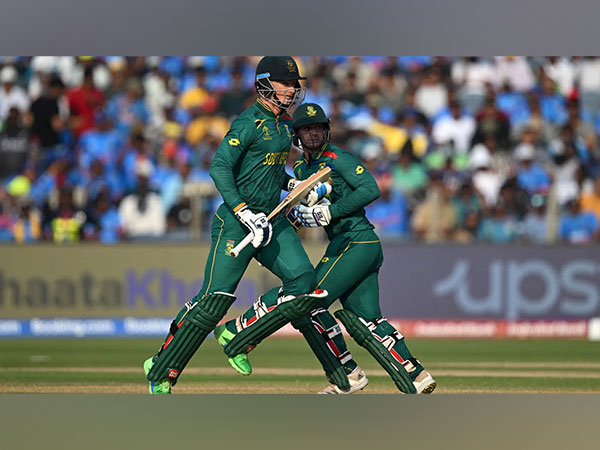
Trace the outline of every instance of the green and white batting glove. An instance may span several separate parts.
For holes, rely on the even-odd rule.
[[[324,198],[316,206],[311,206],[297,205],[294,209],[294,214],[305,227],[323,227],[329,225],[331,221],[331,215],[329,210],[330,202]]]
[[[261,212],[255,215],[247,206],[244,206],[235,213],[236,217],[250,230],[253,236],[252,242],[253,248],[261,248],[269,244],[272,237],[273,231],[272,225],[265,214]]]

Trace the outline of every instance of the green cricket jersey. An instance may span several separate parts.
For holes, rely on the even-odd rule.
[[[331,144],[327,145],[318,157],[308,162],[303,155],[294,163],[294,174],[299,179],[305,179],[326,165],[332,169],[331,177],[333,182],[330,198],[332,204],[329,209],[332,219],[330,224],[325,229],[330,240],[335,236],[341,233],[367,230],[375,228],[366,217],[364,207],[379,197],[380,191],[374,178],[355,156],[349,152]]]
[[[259,100],[234,120],[229,131],[218,148],[210,169],[210,175],[222,196],[227,209],[234,212],[247,205],[252,212],[262,212],[268,215],[279,203],[282,189],[286,189],[290,176],[286,173],[285,168],[292,142],[292,131],[291,118],[288,114],[276,115]]]

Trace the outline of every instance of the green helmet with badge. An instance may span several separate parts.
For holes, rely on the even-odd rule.
[[[292,125],[294,132],[294,141],[296,145],[311,153],[320,152],[328,144],[330,137],[330,121],[322,108],[317,103],[305,103],[297,107],[292,116]],[[322,125],[323,130],[319,140],[314,138],[319,136],[318,131],[308,132],[309,128],[315,125]],[[307,132],[302,134],[300,130],[302,127],[306,127]]]
[[[260,97],[273,103],[282,109],[286,110],[295,104],[302,103],[307,89],[300,86],[299,80],[305,80],[306,78],[301,76],[296,62],[291,56],[265,56],[259,62],[256,69],[255,88]],[[293,98],[290,104],[285,104],[278,99],[272,81],[284,82],[287,81],[295,81],[295,90]]]

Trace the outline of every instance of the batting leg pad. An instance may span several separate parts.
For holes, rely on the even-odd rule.
[[[340,310],[335,312],[335,316],[340,320],[348,332],[360,346],[364,347],[389,374],[400,391],[409,394],[416,394],[416,389],[408,373],[403,364],[402,360],[392,348],[393,344],[390,340],[388,336],[382,337],[373,332],[377,326],[377,321],[371,322],[366,320],[347,310]]]
[[[168,379],[174,384],[191,358],[208,335],[220,321],[235,300],[235,296],[227,293],[214,292],[194,303],[185,304],[188,310],[178,324],[173,322],[171,326],[170,335],[159,352],[147,377],[149,381],[159,382]]]
[[[309,294],[301,295],[297,297],[283,295],[278,298],[276,307],[260,316],[257,315],[255,320],[240,331],[229,343],[224,349],[227,356],[232,357],[241,353],[246,353],[258,345],[261,341],[281,328],[288,323],[308,314],[313,309],[319,301],[328,295],[327,291],[319,289]]]
[[[342,333],[340,327],[337,323],[328,329],[326,329],[317,321],[313,319],[317,314],[321,314],[326,311],[322,309],[317,309],[307,315],[293,321],[292,325],[301,332],[317,358],[321,364],[330,382],[334,384],[340,389],[345,391],[350,388],[350,384],[342,362],[351,359],[351,354],[347,351],[342,354],[334,343],[333,338]],[[335,318],[331,317],[332,321],[335,322]]]

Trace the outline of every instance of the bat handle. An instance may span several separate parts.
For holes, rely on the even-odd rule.
[[[230,251],[230,255],[235,258],[239,255],[239,254],[246,246],[252,242],[253,237],[252,233],[249,233],[238,245],[231,250]]]

